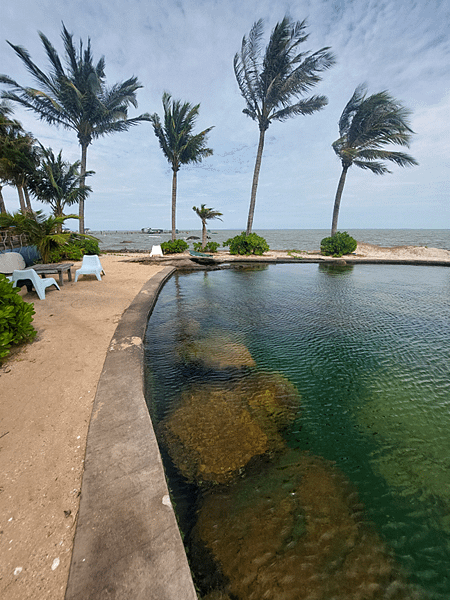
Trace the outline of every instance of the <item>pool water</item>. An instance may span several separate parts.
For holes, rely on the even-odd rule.
[[[146,397],[159,442],[195,582],[201,598],[241,600],[259,599],[362,600],[374,598],[418,598],[441,600],[450,598],[450,271],[444,267],[385,265],[328,266],[313,264],[245,267],[174,275],[164,286],[149,322],[146,338]]]

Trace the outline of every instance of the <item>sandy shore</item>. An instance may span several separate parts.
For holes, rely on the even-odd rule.
[[[63,600],[67,581],[78,507],[88,426],[97,385],[110,341],[120,317],[145,282],[167,264],[166,259],[145,264],[139,261],[144,255],[102,255],[101,260],[106,273],[101,283],[91,276],[81,278],[77,284],[66,280],[60,292],[50,287],[45,301],[40,301],[34,292],[22,294],[27,302],[33,302],[36,311],[34,322],[38,334],[34,342],[17,350],[0,369],[1,408],[0,419],[0,597],[10,600]],[[450,263],[450,252],[446,250],[413,247],[383,248],[360,243],[356,252],[356,257],[392,260],[419,260]],[[264,256],[274,259],[290,257],[286,252],[271,251]],[[308,252],[310,259],[319,256]]]

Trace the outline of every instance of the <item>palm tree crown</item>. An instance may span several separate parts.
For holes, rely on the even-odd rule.
[[[105,60],[103,56],[95,65],[91,49],[90,38],[85,49],[80,39],[79,51],[75,48],[73,37],[63,24],[62,33],[67,66],[65,70],[54,47],[43,33],[38,32],[50,63],[50,70],[47,75],[34,63],[26,49],[8,42],[24,64],[39,88],[24,87],[6,75],[0,75],[0,82],[9,86],[11,90],[2,94],[3,98],[9,99],[36,113],[41,120],[76,131],[82,151],[81,162],[81,176],[83,185],[86,171],[87,148],[93,140],[106,134],[128,130],[131,126],[148,119],[149,115],[145,114],[129,119],[127,114],[129,105],[137,106],[136,91],[142,87],[135,76],[107,88],[105,80]],[[80,232],[84,232],[84,201],[80,200]]]
[[[207,241],[207,234],[206,225],[208,220],[220,219],[220,217],[224,214],[212,208],[207,208],[205,204],[202,204],[200,208],[194,206],[193,209],[200,218],[202,222],[202,248],[205,248]]]
[[[286,16],[281,22],[277,23],[271,34],[264,56],[261,56],[261,40],[263,33],[263,21],[259,20],[253,26],[248,37],[243,37],[241,49],[234,57],[234,72],[242,95],[246,103],[246,108],[242,111],[258,123],[260,136],[254,173],[247,229],[247,235],[251,232],[265,133],[272,121],[284,121],[296,115],[309,115],[323,108],[329,102],[325,96],[313,96],[298,101],[298,97],[307,94],[321,79],[319,73],[331,67],[335,61],[327,46],[313,53],[300,51],[299,46],[309,38],[306,32],[306,21],[295,22]],[[291,103],[295,97],[296,102]]]
[[[207,135],[213,128],[212,126],[197,134],[192,133],[199,111],[200,104],[192,105],[187,102],[183,103],[179,100],[172,100],[171,95],[165,91],[162,100],[164,111],[164,125],[155,112],[150,118],[159,144],[173,171],[172,186],[172,241],[176,235],[176,205],[177,173],[182,164],[199,163],[204,158],[213,155],[213,150],[205,146]]]
[[[51,148],[47,149],[41,146],[42,161],[39,167],[30,178],[30,189],[35,196],[42,202],[47,203],[51,206],[54,216],[63,216],[65,206],[70,206],[79,202],[80,198],[86,199],[91,190],[89,186],[81,185],[81,176],[79,172],[80,160],[73,163],[63,160],[61,150],[56,158]],[[90,170],[85,176],[93,174]]]
[[[376,174],[380,175],[391,172],[384,163],[390,161],[402,167],[417,165],[417,161],[411,156],[403,152],[384,150],[386,145],[397,145],[409,147],[413,132],[409,124],[410,111],[385,91],[380,92],[367,97],[366,85],[359,85],[343,111],[339,121],[339,139],[332,144],[334,150],[341,160],[342,170],[334,205],[331,235],[336,233],[341,198],[347,172],[352,165],[369,170]]]

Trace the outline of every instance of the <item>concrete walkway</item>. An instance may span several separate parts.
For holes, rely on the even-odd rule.
[[[65,600],[193,600],[197,598],[175,516],[170,500],[158,446],[143,394],[143,340],[148,318],[163,284],[175,269],[167,266],[146,283],[122,317],[109,348],[97,390],[88,435],[81,501],[66,595]]]

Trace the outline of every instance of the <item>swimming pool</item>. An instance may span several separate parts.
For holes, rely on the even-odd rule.
[[[163,288],[151,317],[146,334],[146,398],[159,441],[195,581],[202,598],[350,599],[383,598],[410,598],[449,599],[450,590],[450,272],[447,268],[391,265],[330,266],[309,264],[305,265],[265,265],[174,275]]]

